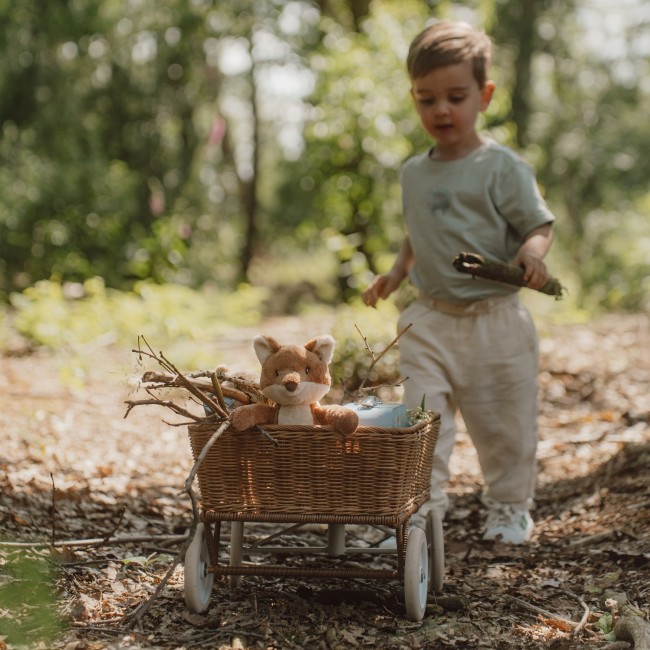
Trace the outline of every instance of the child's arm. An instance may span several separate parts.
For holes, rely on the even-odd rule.
[[[402,281],[406,278],[412,267],[414,262],[414,254],[408,237],[406,237],[403,242],[399,252],[391,270],[386,274],[379,275],[375,277],[371,285],[363,292],[362,297],[363,301],[366,305],[374,307],[380,298],[385,299],[399,287]]]
[[[529,233],[519,249],[513,263],[516,266],[521,266],[524,270],[523,280],[527,283],[527,286],[533,289],[539,289],[544,286],[548,279],[548,273],[543,260],[549,249],[553,240],[553,234],[552,223],[547,223],[533,230]]]

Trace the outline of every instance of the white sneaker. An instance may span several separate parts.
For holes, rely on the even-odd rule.
[[[487,520],[483,540],[497,540],[510,544],[524,544],[530,540],[535,525],[527,509],[516,509],[510,504],[498,502],[491,499],[485,499],[488,510]]]

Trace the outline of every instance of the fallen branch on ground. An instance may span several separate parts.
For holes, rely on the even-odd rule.
[[[12,542],[0,541],[0,548],[31,549],[37,549],[53,547],[57,548],[66,547],[89,547],[102,545],[111,546],[135,543],[152,542],[163,542],[181,541],[186,539],[187,535],[140,535],[136,536],[128,536],[64,540],[60,540],[53,542]]]
[[[573,628],[577,627],[580,624],[565,618],[547,610],[528,603],[528,602],[514,596],[508,594],[504,594],[504,597],[522,607],[551,621],[557,621]]]

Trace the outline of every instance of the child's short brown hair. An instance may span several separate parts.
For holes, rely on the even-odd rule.
[[[467,23],[459,22],[441,21],[426,28],[412,41],[407,58],[407,69],[411,80],[427,75],[433,69],[462,62],[468,60],[472,62],[473,72],[480,88],[483,88],[487,80],[487,72],[491,59],[492,45],[490,39],[485,33],[477,31]]]

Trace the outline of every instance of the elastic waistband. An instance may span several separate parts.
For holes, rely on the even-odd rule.
[[[431,298],[425,294],[420,293],[417,299],[420,302],[430,308],[447,314],[459,316],[470,316],[485,313],[511,305],[518,304],[519,300],[518,294],[514,293],[510,295],[493,297],[482,300],[457,303],[451,303]]]

